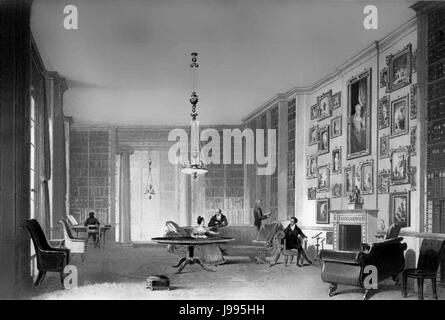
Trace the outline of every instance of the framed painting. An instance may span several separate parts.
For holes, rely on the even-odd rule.
[[[410,86],[410,119],[412,120],[417,118],[417,98],[418,84],[414,84]]]
[[[352,192],[354,185],[354,168],[350,165],[348,165],[348,166],[344,168],[344,178],[345,194],[348,194]]]
[[[373,162],[374,161],[370,160],[369,161],[365,161],[361,166],[361,184],[360,189],[362,194],[373,194],[374,190],[374,179],[373,175],[374,169]]]
[[[396,137],[408,133],[409,124],[408,105],[408,95],[402,97],[391,102],[391,107],[390,116],[391,114],[390,133],[391,137]]]
[[[320,127],[319,131],[319,135],[318,152],[320,155],[323,154],[329,153],[329,125],[324,125],[326,126]]]
[[[332,110],[334,110],[340,107],[341,105],[341,93],[340,91],[336,93],[332,96]]]
[[[417,133],[417,126],[414,126],[410,128],[410,150],[412,156],[416,155],[416,151]]]
[[[334,184],[334,186],[332,188],[332,198],[337,198],[341,197],[341,193],[342,185],[337,183],[338,184]]]
[[[318,171],[317,192],[328,192],[330,187],[330,173],[329,166],[326,165],[318,167]]]
[[[389,193],[390,183],[390,171],[385,169],[382,169],[378,174],[378,178],[377,185],[378,193],[381,194]]]
[[[341,147],[337,148],[334,148],[332,151],[332,174],[341,174]]]
[[[316,155],[309,155],[311,156],[307,156],[307,172],[306,177],[309,178],[315,178],[317,177],[318,167],[317,162],[318,160]]]
[[[306,190],[308,190],[307,192],[308,200],[316,200],[316,189],[315,187],[311,187]]]
[[[342,132],[342,118],[343,117],[339,116],[334,118],[331,120],[331,138],[335,138],[336,137],[341,136]]]
[[[379,77],[380,75],[380,88],[386,87],[388,83],[388,69],[389,68],[385,67],[380,71]]]
[[[390,157],[391,167],[391,184],[394,185],[406,184],[410,183],[410,175],[409,171],[410,167],[410,152],[409,147],[402,147],[391,151]]]
[[[316,213],[316,223],[319,224],[329,224],[329,199],[325,198],[327,199],[321,199],[317,200]]]
[[[311,145],[318,144],[319,140],[319,129],[318,125],[314,125],[310,127],[309,136],[309,145]]]
[[[389,158],[390,153],[389,142],[389,135],[384,135],[380,137],[379,148],[379,157],[380,159]]]
[[[318,121],[320,121],[329,117],[330,117],[331,113],[332,103],[332,92],[330,89],[329,91],[323,94],[317,98],[317,102],[319,109],[319,114]]]
[[[390,120],[389,105],[390,101],[390,97],[391,96],[387,95],[379,99],[378,108],[378,127],[380,130],[388,127],[389,125]]]
[[[411,44],[409,44],[394,55],[390,55],[386,57],[389,72],[389,76],[387,90],[388,92],[392,92],[401,88],[411,83],[412,67],[412,48]]]
[[[364,156],[370,154],[371,150],[371,69],[368,70],[348,81],[348,121],[347,144],[347,159],[352,159]]]
[[[390,194],[390,224],[396,223],[402,225],[402,227],[410,227],[410,195],[408,191],[404,192],[396,192]]]
[[[310,119],[312,120],[317,119],[319,115],[319,111],[318,104],[317,104],[310,106]]]

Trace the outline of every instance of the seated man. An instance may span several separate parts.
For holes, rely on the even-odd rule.
[[[97,218],[94,217],[94,212],[90,212],[89,215],[84,224],[86,226],[95,226],[96,230],[100,223]],[[88,237],[91,235],[93,238],[94,245],[96,248],[98,244],[96,234],[98,233],[92,232],[88,232]]]
[[[226,216],[222,214],[222,211],[219,207],[216,211],[215,215],[213,215],[208,225],[210,227],[212,227],[212,229],[216,229],[220,227],[224,227],[228,225],[228,222]]]
[[[285,239],[286,246],[285,250],[293,250],[293,249],[298,251],[297,258],[297,266],[302,267],[300,264],[300,255],[303,255],[303,257],[309,264],[313,264],[308,258],[302,246],[300,237],[307,238],[300,228],[296,225],[298,221],[296,217],[291,217],[289,225],[284,230],[285,235],[284,239]]]

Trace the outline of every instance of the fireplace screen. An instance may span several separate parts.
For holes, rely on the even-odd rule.
[[[344,251],[360,251],[362,239],[361,230],[361,225],[348,225],[344,224],[339,226],[339,250]]]

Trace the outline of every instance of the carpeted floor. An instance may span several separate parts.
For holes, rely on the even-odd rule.
[[[177,262],[177,257],[167,252],[165,248],[156,246],[129,248],[108,245],[103,249],[89,248],[88,257],[83,265],[78,257],[74,256],[71,264],[78,266],[78,287],[73,289],[62,289],[58,275],[49,273],[39,288],[34,289],[26,298],[35,299],[116,299],[120,300],[131,299],[194,299],[198,300],[217,299],[276,299],[280,300],[291,299],[333,299],[362,300],[362,289],[340,285],[336,296],[329,298],[327,292],[329,285],[322,282],[320,275],[320,266],[307,266],[300,268],[294,264],[286,267],[282,263],[270,268],[268,264],[256,264],[245,258],[237,258],[229,257],[226,264],[218,266],[216,272],[203,271],[199,265],[188,265],[181,274],[175,274],[176,269],[171,267]],[[393,281],[389,280],[382,283],[370,299],[402,299],[399,285],[395,285]],[[148,276],[161,274],[168,276],[171,282],[171,291],[152,291],[146,289],[145,280]],[[431,299],[431,287],[425,287],[425,299]],[[439,299],[445,299],[445,292],[444,288],[439,288]],[[408,299],[417,299],[416,294],[411,287]]]

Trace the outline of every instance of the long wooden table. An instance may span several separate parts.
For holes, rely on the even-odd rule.
[[[218,244],[226,243],[235,240],[234,238],[224,237],[195,238],[189,237],[157,237],[151,239],[154,241],[161,244],[180,245],[184,245],[188,247],[187,256],[180,259],[177,264],[178,265],[172,266],[179,269],[176,273],[181,273],[185,266],[189,264],[199,264],[204,270],[209,271],[217,271],[208,268],[203,264],[199,258],[195,256],[194,252],[195,247],[203,245]]]

